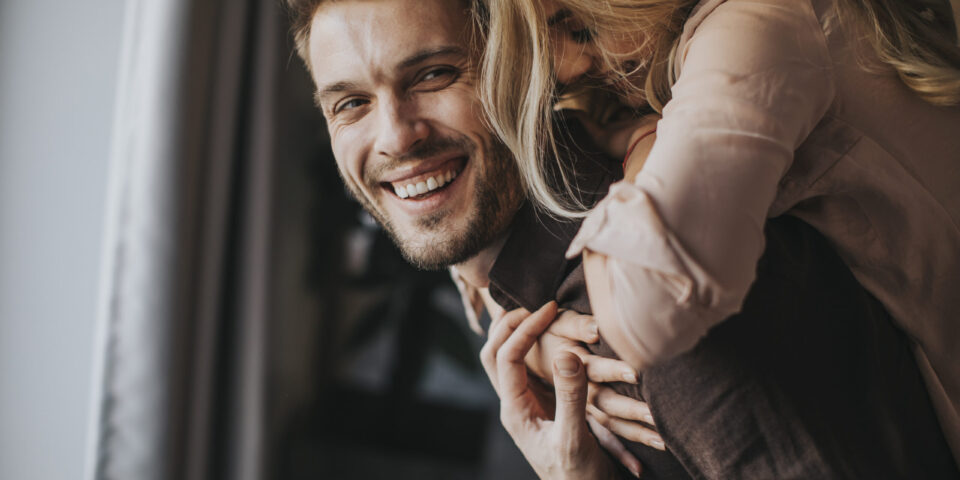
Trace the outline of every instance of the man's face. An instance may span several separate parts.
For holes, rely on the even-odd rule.
[[[408,260],[422,268],[437,268],[466,261],[504,233],[522,199],[518,175],[507,150],[485,128],[475,88],[476,69],[471,59],[469,15],[461,0],[346,0],[329,2],[320,7],[312,23],[308,49],[319,101],[328,125],[339,170],[348,188],[394,239]]]

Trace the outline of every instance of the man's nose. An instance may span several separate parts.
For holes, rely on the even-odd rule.
[[[381,104],[379,124],[379,130],[375,147],[378,154],[394,158],[402,156],[411,150],[429,135],[429,128],[427,124],[418,114],[415,106],[398,101],[388,101]]]

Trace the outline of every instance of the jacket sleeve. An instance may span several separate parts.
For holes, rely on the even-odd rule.
[[[802,0],[733,0],[713,3],[711,11],[687,26],[678,52],[679,76],[658,126],[657,139],[641,172],[634,180],[615,183],[607,197],[590,213],[570,247],[568,257],[587,249],[605,255],[614,319],[598,319],[603,336],[618,335],[649,365],[692,348],[707,330],[739,310],[753,280],[757,262],[764,248],[763,226],[776,195],[778,183],[793,161],[794,152],[830,107],[835,93],[824,35],[809,2]]]

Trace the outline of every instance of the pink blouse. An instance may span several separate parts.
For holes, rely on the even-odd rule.
[[[756,264],[764,248],[763,227],[765,219],[787,213],[807,221],[830,239],[860,282],[885,305],[915,344],[916,357],[955,457],[960,458],[960,187],[960,108],[931,107],[905,87],[892,69],[880,63],[864,36],[836,20],[833,0],[703,0],[685,25],[676,59],[678,80],[658,126],[658,137],[644,167],[634,181],[615,184],[608,195],[587,218],[567,255],[576,255],[586,248],[605,255],[616,319],[601,320],[601,334],[625,337],[648,365],[691,348],[713,326],[738,311],[755,276]]]

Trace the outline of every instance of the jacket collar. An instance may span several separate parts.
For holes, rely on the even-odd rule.
[[[532,312],[556,297],[557,289],[566,276],[581,263],[579,257],[569,260],[565,258],[566,249],[579,229],[581,219],[559,219],[537,210],[528,200],[515,215],[509,235],[489,274],[491,297],[508,311],[521,306]],[[557,113],[559,159],[557,164],[566,165],[585,203],[591,206],[605,195],[610,184],[622,177],[621,166],[601,152],[578,120]]]

